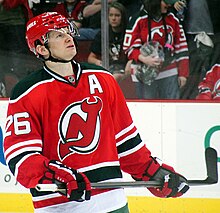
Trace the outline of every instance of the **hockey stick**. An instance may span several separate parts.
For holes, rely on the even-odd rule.
[[[205,157],[207,173],[207,178],[203,180],[188,180],[189,185],[192,186],[197,186],[214,184],[218,182],[217,160],[217,154],[216,150],[210,147],[208,147],[205,151]],[[95,183],[91,183],[91,187],[94,188],[100,188],[104,189],[109,188],[117,188],[146,187],[159,187],[163,184],[159,181],[139,181],[133,182],[135,181],[131,181],[129,182],[107,182]],[[62,191],[66,190],[64,185],[60,184],[61,185],[53,184],[38,184],[35,188],[39,191]]]

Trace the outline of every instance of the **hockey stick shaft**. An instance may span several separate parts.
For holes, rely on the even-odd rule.
[[[91,183],[91,187],[94,188],[102,189],[113,188],[123,188],[140,187],[160,187],[161,185],[162,184],[158,181],[138,181],[136,182],[132,181],[128,182],[130,181],[126,182],[109,182],[95,183]],[[40,191],[61,191],[65,190],[64,186],[55,184],[38,184],[36,187],[37,190]]]
[[[205,150],[205,156],[207,172],[207,178],[204,180],[188,180],[189,185],[192,186],[197,186],[214,184],[218,182],[217,161],[217,154],[216,150],[210,147]],[[108,188],[121,188],[142,187],[159,187],[163,185],[161,182],[157,181],[139,181],[133,182],[135,181],[132,181],[128,182],[107,182],[95,183],[91,183],[91,187],[94,188],[103,188],[101,189]],[[61,191],[66,190],[64,185],[50,184],[38,184],[35,188],[39,191]]]
[[[158,181],[135,181],[137,182],[131,181],[126,181],[128,182],[122,181],[124,182],[107,182],[95,183],[91,183],[91,187],[95,189],[96,187],[96,189],[121,188],[131,188],[148,187],[161,187],[162,185],[162,183]],[[65,190],[65,187],[61,185],[53,184],[38,184],[36,187],[38,191],[61,191]],[[195,186],[208,185],[211,183],[204,183],[203,180],[188,180],[188,182],[190,186]]]

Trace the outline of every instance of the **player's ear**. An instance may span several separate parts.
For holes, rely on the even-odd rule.
[[[36,48],[37,53],[40,55],[44,56],[44,57],[49,55],[49,52],[47,48],[43,45],[37,45]]]

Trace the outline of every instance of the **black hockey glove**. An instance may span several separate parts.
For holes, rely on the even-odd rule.
[[[61,193],[61,194],[66,196],[69,200],[74,201],[80,201],[89,200],[91,196],[91,187],[90,182],[86,176],[85,174],[78,172],[75,170],[60,163],[59,161],[52,160],[45,166],[48,170],[44,173],[44,177],[41,179],[40,183],[44,183],[47,184],[52,183],[61,184],[65,184],[66,188],[66,193],[59,192]]]
[[[169,197],[178,197],[183,195],[184,193],[188,191],[189,187],[188,182],[187,184],[187,179],[181,175],[175,172],[175,171],[172,167],[165,164],[159,164],[159,162],[154,158],[153,157],[148,167],[145,171],[145,172],[142,176],[141,180],[145,181],[152,180],[156,180],[161,182],[163,186],[157,188],[149,187],[148,190],[154,195],[158,197],[164,198]]]

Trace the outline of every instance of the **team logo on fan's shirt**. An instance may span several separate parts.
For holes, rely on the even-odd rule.
[[[165,43],[172,44],[173,42],[173,29],[170,25],[166,25],[167,29],[167,36],[165,32],[164,26],[154,27],[152,27],[151,32],[151,36],[152,40],[159,41],[160,41],[161,45],[162,44],[165,42]],[[163,38],[164,40],[164,33],[165,35],[166,41],[161,41]]]
[[[94,98],[87,98],[79,102],[74,103],[70,105],[65,109],[60,118],[59,123],[59,130],[60,140],[58,144],[58,151],[60,159],[62,160],[71,154],[76,153],[83,154],[87,154],[93,152],[97,148],[100,136],[100,113],[102,109],[102,102],[100,98],[95,96]]]

